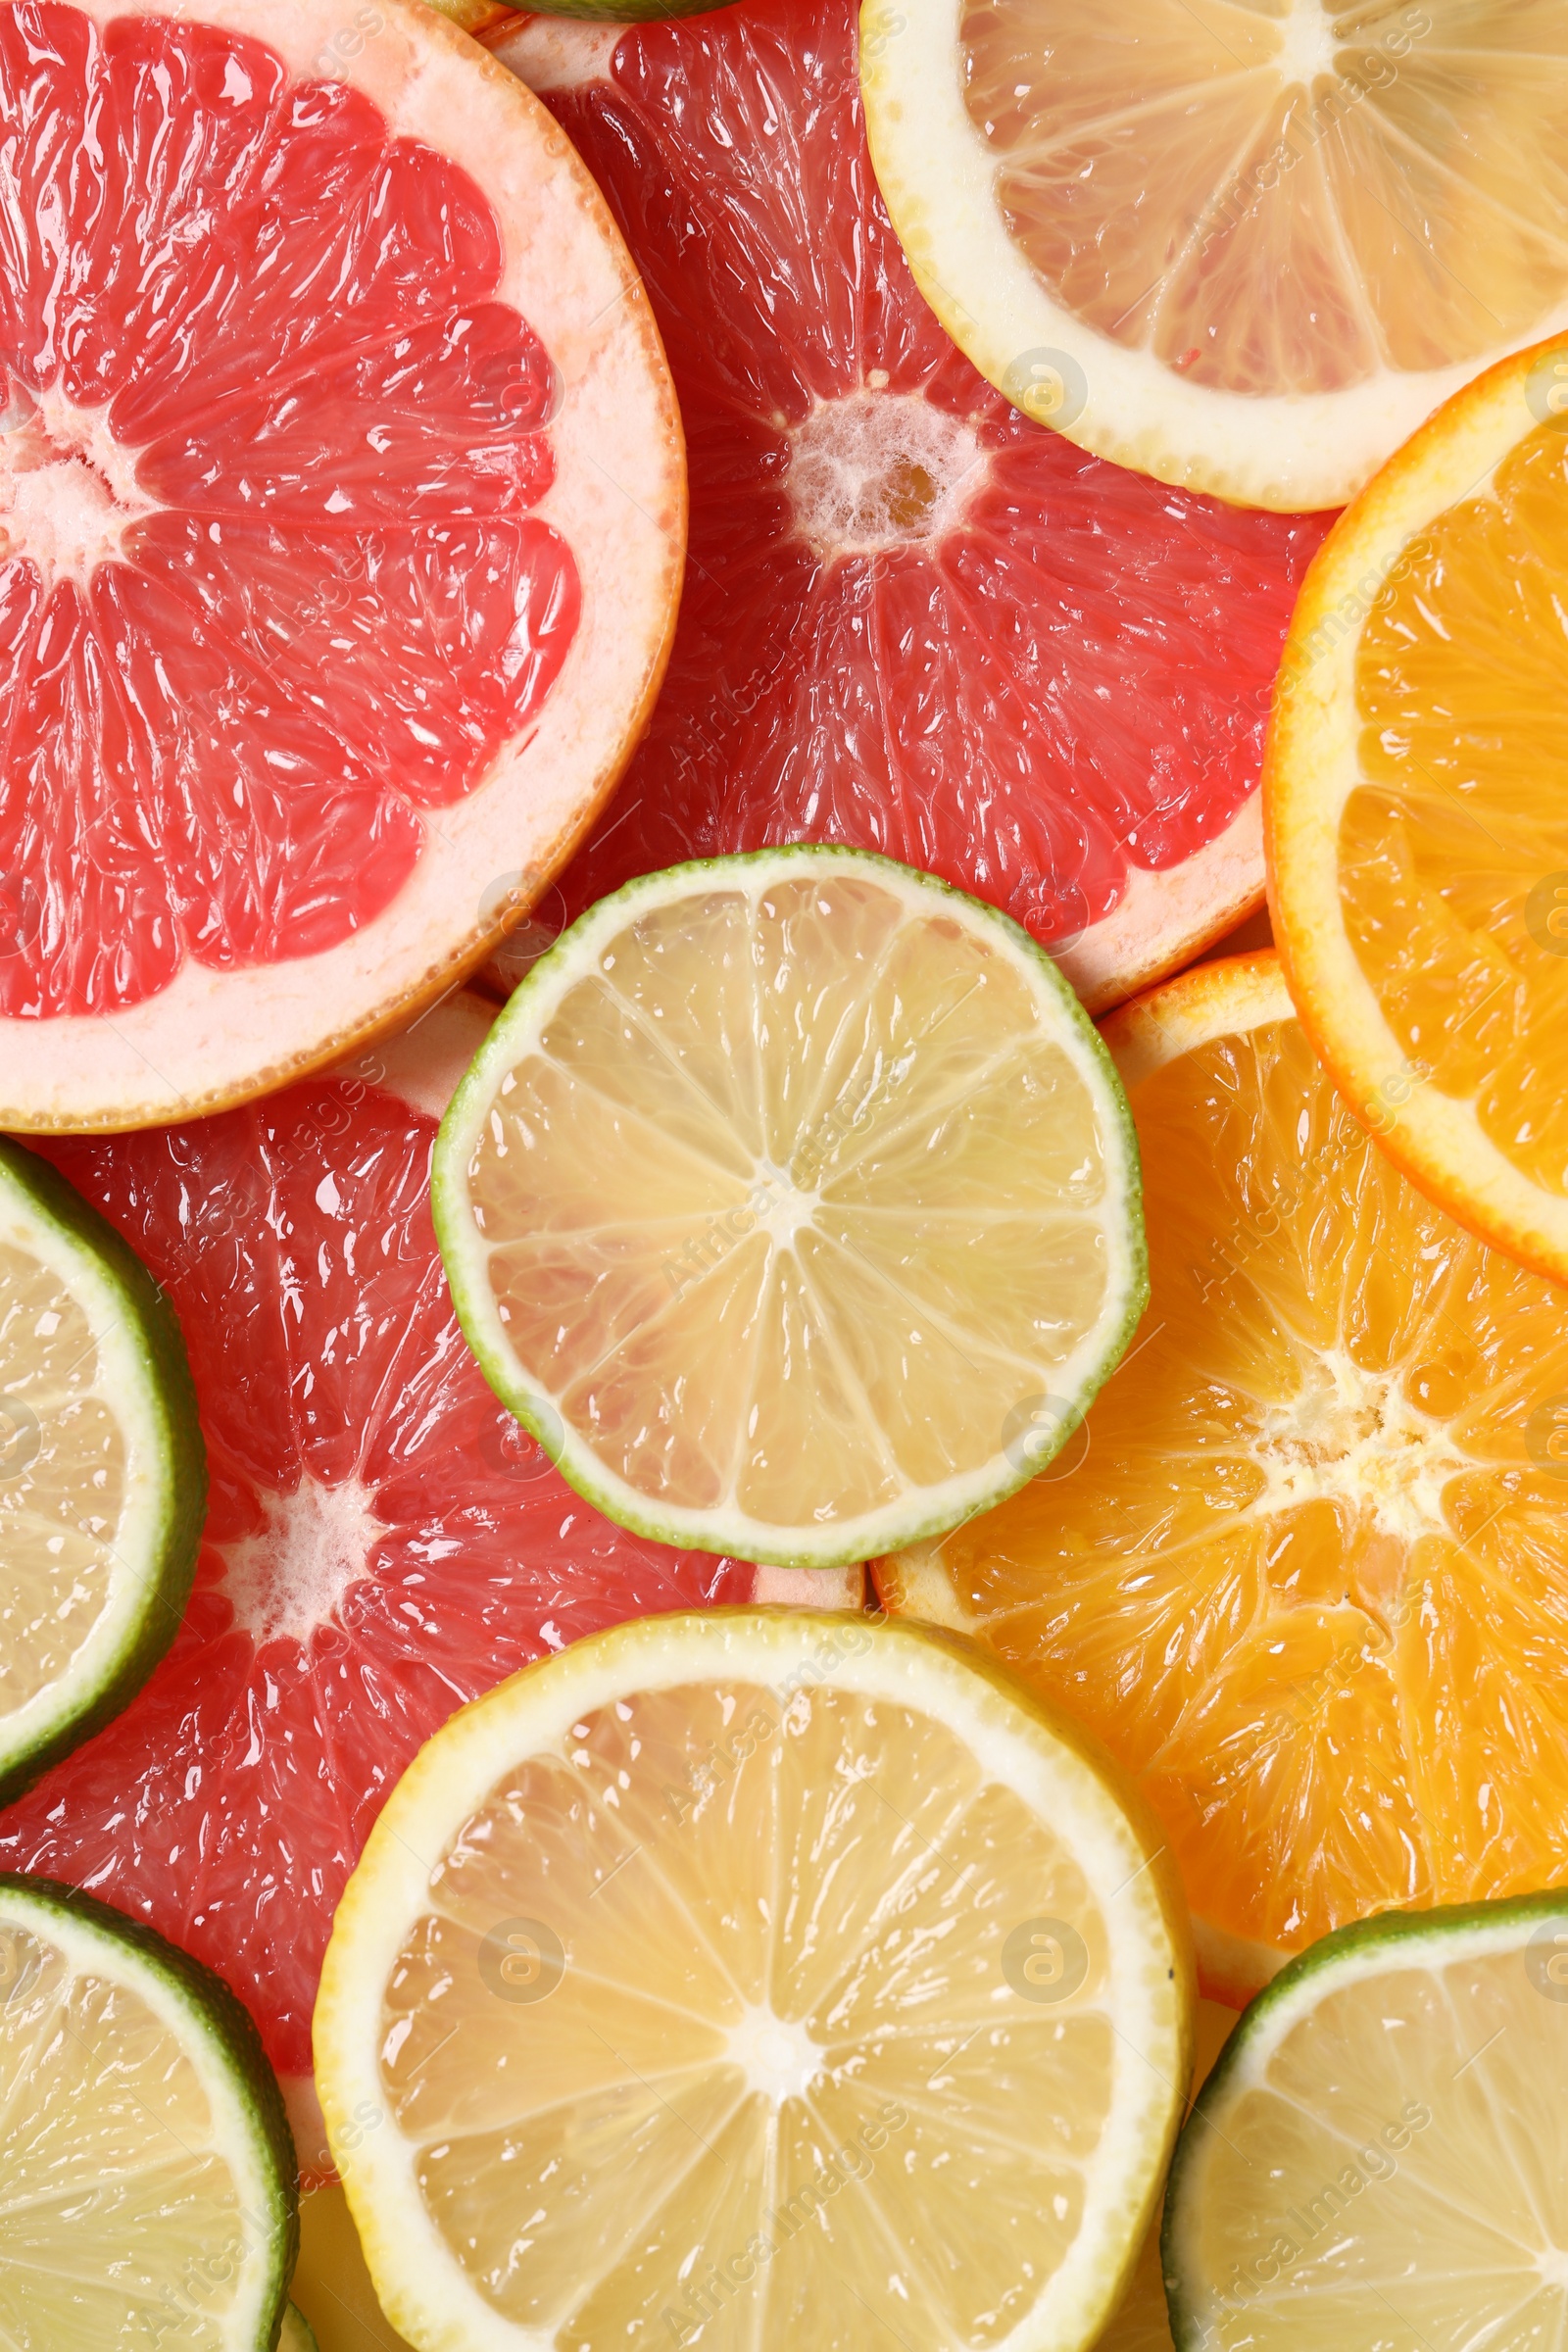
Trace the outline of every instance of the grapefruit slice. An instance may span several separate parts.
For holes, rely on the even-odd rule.
[[[1145,1161],[1152,1301],[1145,1327],[1056,1465],[995,1511],[878,1569],[888,1605],[967,1629],[1102,1738],[1160,1814],[1188,1887],[1205,1984],[1223,1997],[1244,1998],[1312,1937],[1377,1909],[1526,1893],[1560,1881],[1568,1845],[1568,1662],[1561,1641],[1568,1480],[1558,1449],[1568,1391],[1568,1327],[1555,1287],[1477,1241],[1405,1182],[1354,1120],[1312,1054],[1272,954],[1200,968],[1123,1010],[1104,1031],[1127,1086]]]
[[[865,0],[862,57],[872,151],[888,206],[927,298],[985,375],[1016,397],[1034,380],[1051,420],[1086,448],[1225,497],[1274,508],[1328,507],[1345,501],[1442,400],[1494,360],[1568,323],[1568,267],[1562,141],[1568,24],[1551,0],[1111,0],[1089,10],[1061,0]]]
[[[757,1573],[745,1563],[663,1550],[612,1527],[582,1502],[491,1394],[455,1322],[431,1228],[427,1177],[439,1111],[487,1026],[487,1009],[460,995],[351,1075],[319,1079],[206,1122],[122,1138],[59,1141],[49,1151],[73,1184],[124,1233],[169,1291],[186,1331],[212,1473],[212,1495],[192,1601],[171,1652],[129,1709],[0,1817],[0,1863],[85,1885],[217,1968],[251,2006],[280,2073],[305,2075],[317,1976],[334,1905],[383,1796],[416,1747],[455,1706],[528,1660],[624,1615],[755,1596]]]
[[[394,2323],[421,2352],[604,2352],[643,2344],[877,2352],[891,2337],[908,2352],[1084,2352],[1134,2266],[1182,2106],[1194,2046],[1188,1928],[1161,1833],[1074,1728],[963,1644],[928,1631],[783,1611],[724,1610],[615,1627],[514,1678],[451,1721],[421,1751],[392,1796],[337,1911],[315,2026],[322,2102],[372,2278]]]
[[[0,250],[0,1125],[122,1127],[186,1116],[281,1084],[454,983],[570,851],[625,761],[662,674],[677,595],[685,519],[680,429],[655,328],[621,242],[569,146],[514,80],[416,0],[219,0],[165,14],[155,0],[0,0],[0,107],[12,202]]]
[[[876,195],[859,114],[853,0],[758,0],[710,18],[618,32],[536,18],[501,39],[494,53],[537,84],[600,179],[648,283],[694,447],[691,553],[676,652],[652,727],[612,808],[564,883],[566,918],[632,876],[698,858],[813,839],[875,849],[1003,906],[1052,950],[1091,1008],[1106,1004],[1185,960],[1261,899],[1257,780],[1271,682],[1296,588],[1324,521],[1244,514],[1087,458],[996,394],[956,349],[919,295]]]
[[[1568,574],[1568,344],[1556,343],[1513,358],[1457,396],[1396,457],[1346,514],[1308,578],[1282,666],[1278,716],[1269,751],[1268,843],[1276,933],[1299,1016],[1349,1103],[1397,1164],[1432,1197],[1491,1243],[1568,1285],[1568,836],[1564,832],[1560,726],[1568,676],[1561,618]]]

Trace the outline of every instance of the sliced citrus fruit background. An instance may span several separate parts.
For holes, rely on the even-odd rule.
[[[576,1645],[467,1708],[424,1748],[392,1796],[339,1907],[316,2017],[317,2064],[328,2128],[382,2304],[413,2343],[607,2349],[642,2336],[753,2345],[762,2352],[811,2339],[867,2352],[893,2328],[910,2352],[974,2342],[1067,2351],[1092,2341],[1136,2258],[1189,2078],[1192,2024],[1185,1919],[1158,1835],[1071,1728],[977,1656],[927,1632],[781,1609],[630,1623]],[[385,2111],[380,2130],[351,2131],[364,2105]]]
[[[926,298],[981,370],[1084,446],[1167,480],[1270,509],[1334,506],[1352,494],[1440,402],[1493,360],[1568,322],[1568,182],[1562,163],[1568,25],[1553,0],[1385,0],[1337,8],[1321,0],[1119,0],[1089,11],[1058,0],[865,0],[861,51],[871,147],[886,202]]]
[[[674,868],[628,885],[582,917],[514,994],[444,1119],[432,1179],[436,1228],[462,1326],[499,1396],[554,1447],[565,1478],[613,1517],[651,1537],[800,1568],[826,1568],[953,1524],[1030,1474],[1022,1445],[1046,1397],[1079,1409],[1118,1357],[1147,1297],[1136,1149],[1121,1088],[1091,1025],[1049,957],[1006,917],[922,874],[854,850],[799,847]]]
[[[404,2],[216,0],[208,21],[144,0],[0,0],[0,96],[13,203],[0,267],[0,1115],[10,1128],[125,1126],[188,1115],[280,1084],[454,982],[569,852],[624,762],[657,687],[672,627],[684,541],[680,424],[651,317],[618,235],[569,146],[517,84],[452,26]]]
[[[645,279],[668,352],[693,448],[691,557],[675,652],[651,730],[595,840],[566,876],[555,926],[635,874],[702,857],[806,839],[850,842],[929,869],[1004,907],[1054,950],[1091,1006],[1106,1005],[1184,961],[1261,898],[1257,780],[1270,687],[1290,606],[1324,522],[1242,514],[1087,459],[992,391],[956,350],[918,293],[875,192],[859,111],[853,0],[756,0],[706,19],[620,31],[538,18],[500,39],[495,53],[538,85],[602,184]]]
[[[1568,2326],[1568,2213],[1561,2122],[1568,2083],[1568,1902],[1559,1891],[1521,1900],[1373,1919],[1333,1936],[1304,1954],[1247,2011],[1199,2098],[1172,2164],[1163,2241],[1178,2352],[1337,2352],[1353,2343],[1402,2352],[1484,2344],[1507,2352],[1560,2342]]]
[[[314,1081],[215,1120],[128,1138],[60,1141],[49,1150],[80,1193],[115,1220],[166,1285],[187,1332],[214,1484],[194,1594],[173,1649],[131,1708],[0,1817],[0,1861],[85,1884],[214,1965],[250,2002],[280,2073],[307,2075],[311,2009],[333,1906],[378,1806],[409,1757],[453,1708],[523,1662],[625,1614],[754,1596],[761,1580],[749,1564],[663,1551],[605,1523],[560,1479],[545,1451],[494,1399],[457,1328],[430,1223],[427,1176],[439,1110],[485,1029],[489,1009],[459,995],[351,1075]],[[304,2160],[320,2155],[304,2085],[290,2082]]]
[[[157,1936],[71,1887],[0,1874],[0,2094],[5,2098],[4,2232],[0,2244],[0,2334],[20,2348],[176,2343],[192,2352],[271,2352],[298,2245],[294,2156],[279,2091],[248,2015],[220,1980]]]
[[[1568,1394],[1568,1325],[1555,1288],[1475,1240],[1407,1185],[1345,1109],[1295,1019],[1275,956],[1207,965],[1124,1009],[1105,1032],[1129,1090],[1145,1163],[1152,1299],[1145,1328],[1057,1465],[995,1511],[878,1571],[890,1606],[965,1627],[1103,1739],[1160,1813],[1195,1911],[1205,1982],[1223,1995],[1255,1987],[1288,1950],[1379,1907],[1512,1893],[1552,1882],[1568,1842],[1568,1676],[1561,1653],[1560,1563],[1568,1534],[1568,1478],[1537,1433]]]
[[[1562,711],[1568,681],[1561,618],[1568,558],[1568,344],[1523,355],[1489,374],[1443,410],[1349,510],[1307,580],[1284,659],[1269,767],[1269,849],[1276,934],[1301,1019],[1349,1102],[1414,1181],[1495,1245],[1568,1283],[1568,842],[1562,819]]]
[[[177,1320],[150,1274],[121,1238],[43,1159],[0,1138],[0,1799],[13,1797],[48,1765],[115,1715],[142,1684],[177,1631],[193,1578],[207,1491],[205,1460],[189,1366]]]

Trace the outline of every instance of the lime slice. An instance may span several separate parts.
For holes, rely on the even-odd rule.
[[[1245,2012],[1184,2129],[1171,2174],[1162,2246],[1177,2352],[1457,2352],[1460,2346],[1516,2352],[1568,2339],[1568,2203],[1561,2119],[1568,2092],[1568,1893],[1557,1891],[1493,1903],[1382,1916],[1331,1934],[1287,1967]]]
[[[279,2092],[251,2020],[220,1980],[151,1931],[89,1897],[42,1879],[0,1875],[0,2090],[6,2121],[0,2247],[0,2343],[69,2352],[89,2346],[178,2345],[181,2352],[269,2352],[277,2332],[298,2237],[294,2159]]]
[[[947,1528],[1023,1484],[1066,1439],[1123,1348],[1147,1297],[1136,1143],[1121,1085],[1096,1034],[1049,957],[1010,919],[930,878],[862,852],[798,846],[654,873],[599,903],[535,965],[501,1015],[444,1119],[433,1169],[435,1224],[460,1319],[489,1381],[580,1491],[612,1518],[658,1540],[787,1566],[831,1567]]]
[[[52,1762],[112,1718],[141,1685],[177,1631],[190,1588],[207,1497],[205,1457],[182,1338],[171,1303],[122,1238],[43,1159],[0,1138],[0,1802],[8,1802]]]
[[[418,2352],[613,2352],[653,2343],[779,2352],[807,2341],[855,2352],[949,2352],[956,2344],[1073,2352],[1094,2339],[1133,2269],[1190,2075],[1193,2002],[1185,1919],[1159,1834],[1071,1727],[949,1635],[791,1609],[722,1611],[632,1622],[567,1647],[455,1716],[421,1750],[382,1813],[338,1911],[315,2020],[317,2074],[329,2135],[382,2305]]]

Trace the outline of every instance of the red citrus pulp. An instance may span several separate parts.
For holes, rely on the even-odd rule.
[[[460,995],[352,1076],[307,1081],[257,1105],[166,1131],[50,1143],[47,1155],[125,1234],[172,1297],[188,1340],[211,1465],[212,1494],[195,1593],[170,1654],[129,1709],[0,1817],[0,1867],[39,1871],[86,1886],[216,1967],[250,2005],[280,2072],[308,2072],[312,2003],[334,1906],[382,1800],[416,1748],[456,1707],[545,1651],[626,1616],[766,1595],[772,1588],[747,1564],[663,1549],[614,1527],[582,1502],[489,1391],[453,1315],[429,1217],[428,1169],[439,1110],[488,1023],[476,1001]]]
[[[680,432],[657,335],[619,238],[567,143],[519,84],[449,24],[404,0],[200,0],[166,17],[148,0],[0,0],[0,1125],[115,1127],[191,1115],[316,1067],[472,965],[581,834],[623,762],[657,686],[672,622],[685,522]]]
[[[619,795],[551,904],[559,920],[642,870],[806,838],[877,849],[992,900],[1057,951],[1081,994],[1096,1007],[1178,964],[1262,899],[1257,784],[1270,686],[1298,583],[1326,520],[1247,513],[1091,459],[994,392],[965,361],[921,299],[882,209],[865,146],[857,78],[854,0],[751,0],[710,18],[613,29],[538,17],[488,35],[496,55],[539,88],[601,182],[648,287],[678,388],[691,452],[691,542],[680,627],[662,697]],[[1018,398],[1045,390],[1054,355],[1021,353]]]

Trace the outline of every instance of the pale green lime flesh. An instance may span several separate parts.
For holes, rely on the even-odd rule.
[[[0,1138],[0,1559],[4,1573],[4,1632],[0,1639],[0,1803],[12,1799],[46,1767],[112,1718],[142,1684],[179,1627],[193,1575],[206,1505],[206,1463],[185,1347],[171,1302],[121,1236],[38,1155]]]
[[[7,2123],[0,2155],[0,2342],[72,2352],[101,2345],[177,2344],[182,2352],[270,2352],[278,2337],[298,2243],[297,2168],[280,2091],[250,2017],[220,1978],[145,1927],[86,1895],[44,1879],[0,1874],[0,2100]]]
[[[555,1456],[567,1480],[613,1519],[657,1540],[791,1567],[836,1567],[946,1530],[1025,1483],[1066,1443],[1124,1348],[1148,1298],[1137,1144],[1121,1084],[1096,1032],[1048,956],[1008,917],[926,875],[857,850],[795,846],[654,873],[599,903],[533,966],[481,1049],[443,1120],[431,1181],[436,1229],[460,1320],[492,1387]]]
[[[1167,2190],[1161,2255],[1177,2352],[1531,2352],[1568,2342],[1568,1892],[1558,1890],[1510,1900],[1377,1917],[1330,1935],[1291,1963],[1244,2013],[1181,2133]]]

